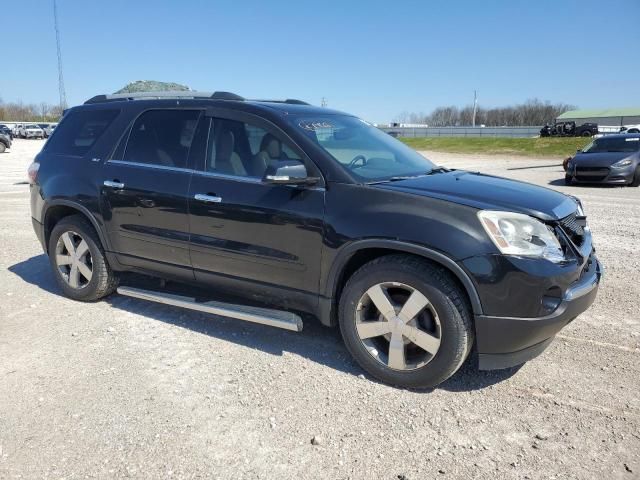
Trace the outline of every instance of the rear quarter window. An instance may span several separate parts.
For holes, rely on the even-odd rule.
[[[88,152],[109,126],[120,112],[119,110],[94,110],[90,111],[82,111],[70,112],[57,127],[47,143],[45,149],[47,153],[63,155],[78,156],[82,156]]]

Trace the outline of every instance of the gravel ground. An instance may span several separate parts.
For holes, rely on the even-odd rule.
[[[607,274],[595,305],[566,328],[542,356],[519,369],[486,373],[468,366],[438,388],[427,392],[401,390],[371,381],[350,359],[337,333],[308,321],[300,334],[185,311],[115,295],[97,304],[76,303],[61,296],[31,227],[25,169],[43,142],[16,140],[13,149],[0,158],[0,478],[294,478],[298,479],[555,478],[640,478],[640,324],[637,304],[640,293],[640,232],[640,189],[563,187],[559,160],[458,155],[425,152],[442,165],[505,175],[578,195],[583,200]]]

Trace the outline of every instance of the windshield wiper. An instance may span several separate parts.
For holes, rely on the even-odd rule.
[[[393,176],[386,179],[379,180],[370,182],[366,182],[367,185],[372,185],[390,182],[392,182],[413,179],[434,174],[440,173],[444,173],[450,171],[447,168],[438,166],[427,172],[411,175],[397,176]]]

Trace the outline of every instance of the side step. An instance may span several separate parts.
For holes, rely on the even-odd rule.
[[[188,309],[247,321],[271,326],[298,332],[302,331],[303,325],[301,317],[293,313],[270,309],[211,301],[205,302],[198,302],[193,298],[124,286],[117,289],[117,293],[127,296]]]

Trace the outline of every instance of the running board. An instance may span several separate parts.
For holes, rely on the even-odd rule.
[[[127,296],[202,312],[271,326],[298,332],[302,331],[303,325],[301,317],[293,313],[277,310],[212,301],[204,302],[198,302],[193,298],[129,287],[118,287],[117,293]]]

